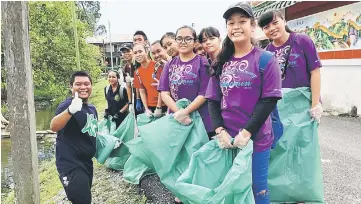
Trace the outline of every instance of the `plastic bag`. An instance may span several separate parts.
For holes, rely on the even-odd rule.
[[[105,164],[107,168],[110,168],[116,170],[123,170],[125,162],[126,162],[130,155],[129,149],[123,144],[125,143],[133,139],[134,139],[135,129],[135,122],[134,117],[132,114],[128,114],[126,118],[123,121],[118,128],[113,134],[116,138],[118,138],[121,142],[120,146],[112,151],[108,159]]]
[[[120,140],[111,135],[105,133],[99,132],[98,131],[96,138],[96,152],[94,156],[100,164],[104,164],[104,163],[107,159],[113,150],[115,146],[115,143]]]
[[[109,119],[107,119],[105,118],[101,120],[98,124],[98,132],[100,132],[106,134],[111,134],[109,135],[113,134],[113,133],[116,129],[116,123],[112,121],[112,116],[109,116]]]
[[[135,146],[129,147],[132,154],[133,155],[150,167],[147,163],[149,159],[152,165],[156,171],[162,183],[172,192],[178,197],[177,189],[175,187],[176,181],[179,177],[188,167],[189,162],[193,153],[202,147],[206,143],[209,141],[203,122],[197,110],[196,112],[191,113],[192,123],[187,126],[183,126],[174,119],[172,115],[167,115],[151,123],[139,127],[140,136],[139,140],[143,142],[141,148]],[[179,108],[186,108],[190,103],[187,99],[183,99],[176,102]],[[143,154],[136,153],[139,151],[144,152]]]
[[[125,162],[123,172],[123,180],[129,183],[135,184],[139,184],[141,179],[142,178],[148,175],[155,174],[154,168],[151,162],[149,157],[145,151],[143,141],[141,137],[138,137],[134,139],[124,143],[124,144],[129,150],[131,154],[128,160]],[[158,120],[158,118],[145,116],[147,114],[141,114],[137,116],[137,120],[138,128],[154,121]]]
[[[270,198],[273,203],[281,203],[290,202],[295,203],[299,202],[314,203],[324,203],[324,191],[320,152],[317,127],[318,128],[317,122],[312,120],[310,116],[309,110],[311,106],[311,93],[309,88],[302,87],[295,89],[283,89],[283,99],[278,104],[279,111],[281,120],[284,126],[284,134],[278,142],[274,150],[271,151],[270,165],[269,169],[268,182],[270,193]]]
[[[232,204],[239,203],[250,204],[255,203],[252,190],[252,162],[253,142],[249,141],[248,145],[243,150],[235,149],[221,149],[219,148],[216,140],[212,140],[203,146],[203,147],[193,154],[188,167],[184,173],[179,177],[175,185],[178,194],[183,203],[190,203],[195,204],[202,203],[217,204],[221,203],[226,204]]]

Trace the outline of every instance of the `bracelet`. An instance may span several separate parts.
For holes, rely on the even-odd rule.
[[[162,109],[162,107],[156,107],[156,109]]]
[[[132,103],[133,102],[128,102],[128,105],[131,105]]]

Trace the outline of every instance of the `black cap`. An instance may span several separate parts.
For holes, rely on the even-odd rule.
[[[128,50],[132,50],[133,48],[132,44],[128,43],[123,44],[120,48],[120,52],[121,51],[125,49]]]
[[[239,11],[243,12],[250,17],[254,18],[254,14],[252,8],[250,4],[245,2],[240,2],[230,6],[225,12],[223,16],[224,19],[228,19],[233,13]]]

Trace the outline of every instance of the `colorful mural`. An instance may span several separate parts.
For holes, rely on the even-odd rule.
[[[361,2],[351,4],[337,8],[301,18],[290,21],[287,23],[291,30],[302,33],[304,33],[311,37],[317,47],[318,51],[328,51],[346,49],[361,49]]]

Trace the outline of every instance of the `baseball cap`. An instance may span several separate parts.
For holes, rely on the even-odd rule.
[[[225,12],[223,15],[224,20],[225,19],[228,19],[233,13],[239,11],[243,12],[250,17],[254,18],[254,14],[252,8],[250,4],[246,2],[239,2],[235,4],[230,6]]]
[[[128,50],[132,50],[133,48],[132,44],[128,43],[123,44],[120,48],[120,52],[121,51],[125,49]]]

